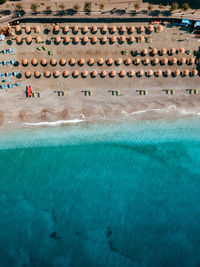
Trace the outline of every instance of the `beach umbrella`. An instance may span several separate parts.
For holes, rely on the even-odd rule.
[[[88,41],[88,36],[83,36],[82,41],[83,43],[87,43]]]
[[[136,42],[135,41],[135,37],[134,36],[130,36],[128,40],[129,42],[130,43]]]
[[[23,58],[22,60],[22,64],[23,66],[27,66],[28,65],[28,61],[27,58]]]
[[[153,64],[155,65],[159,63],[159,60],[156,56],[153,60]]]
[[[37,79],[38,78],[40,77],[40,73],[37,69],[34,73],[34,75]]]
[[[65,58],[61,58],[60,63],[61,67],[62,66],[66,65],[66,59]]]
[[[50,61],[50,63],[53,67],[54,66],[57,64],[57,60],[54,58],[53,57]]]
[[[97,32],[97,26],[95,25],[93,25],[91,29],[91,31],[93,34]]]
[[[179,76],[180,74],[180,70],[178,69],[177,68],[174,72],[175,76]]]
[[[155,73],[157,77],[161,76],[162,75],[162,71],[161,70],[157,70]]]
[[[39,33],[40,32],[40,28],[37,24],[34,28],[35,33]]]
[[[159,32],[163,31],[163,26],[162,25],[158,25],[157,30]]]
[[[27,34],[31,32],[31,29],[29,25],[26,25],[25,28],[25,33],[27,33]]]
[[[88,65],[90,65],[90,66],[94,64],[94,59],[93,58],[89,58],[88,61]]]
[[[142,25],[140,25],[138,29],[139,32],[144,32],[145,30],[144,26]]]
[[[79,41],[79,37],[77,36],[76,35],[73,39],[74,44],[75,43],[78,43]]]
[[[195,63],[195,58],[189,58],[188,63],[189,65],[190,63],[190,65]]]
[[[163,65],[166,65],[168,62],[168,58],[163,58],[161,61]]]
[[[104,59],[103,58],[99,58],[98,61],[98,65],[103,65],[104,61]]]
[[[95,70],[94,69],[91,73],[91,75],[93,78],[97,76],[97,71]]]
[[[50,73],[51,75],[50,71],[47,70],[44,72],[44,76],[48,78],[49,76],[50,78]]]
[[[135,27],[134,26],[130,26],[128,30],[129,33],[133,33],[135,31]]]
[[[104,24],[101,28],[101,32],[104,33],[107,31],[107,26],[105,25]]]
[[[183,71],[183,75],[185,76],[189,75],[189,71],[190,70],[186,69],[184,70]]]
[[[80,58],[78,62],[79,65],[81,66],[85,64],[85,59],[84,58]]]
[[[110,31],[112,32],[110,33],[115,33],[117,29],[116,26],[112,25],[114,26],[112,26]]]
[[[153,55],[157,54],[157,52],[158,52],[156,48],[153,48],[151,52]]]
[[[32,41],[32,40],[31,36],[27,36],[26,39],[26,43],[30,44]]]
[[[16,43],[19,44],[20,44],[22,40],[20,36],[16,36]]]
[[[26,72],[25,70],[25,77],[28,78],[31,76],[31,72],[27,70]]]
[[[138,41],[140,42],[144,42],[145,41],[145,37],[141,35],[141,36],[138,37]]]
[[[112,58],[108,58],[106,62],[108,66],[109,65],[112,65],[113,61],[113,59]]]
[[[100,40],[102,41],[100,42],[105,44],[107,41],[107,37],[106,36],[102,36]]]
[[[192,72],[192,73],[194,76],[198,75],[198,70],[196,69],[195,68]]]
[[[152,25],[148,25],[148,31],[151,32],[154,30],[154,26]]]
[[[68,26],[64,26],[63,28],[63,32],[66,33],[69,31],[69,27]]]
[[[186,63],[186,58],[182,57],[180,60],[181,65],[182,64]]]
[[[36,58],[32,58],[31,62],[33,66],[36,66],[38,64],[38,60]]]
[[[178,50],[180,51],[178,52],[182,54],[185,53],[185,48],[181,48]]]
[[[36,43],[41,43],[42,41],[40,36],[36,36]]]
[[[170,76],[171,74],[171,72],[168,68],[165,72],[166,77],[167,76]]]
[[[76,25],[74,25],[72,29],[73,32],[76,33],[78,32],[78,26]]]
[[[140,58],[136,57],[138,58],[135,58],[134,63],[136,65],[137,65],[141,62]]]
[[[83,78],[84,77],[87,77],[88,75],[88,71],[86,70],[85,69],[82,73]]]
[[[124,77],[126,74],[125,70],[120,70],[119,75],[120,77]]]
[[[173,57],[171,60],[171,64],[176,64],[177,62],[177,58]]]
[[[21,32],[21,28],[20,25],[16,25],[15,28],[15,32],[17,33]]]
[[[55,78],[59,77],[60,73],[58,70],[55,70],[53,73],[53,74]]]
[[[122,26],[121,25],[119,29],[121,33],[124,33],[126,31],[126,27],[127,26],[123,25]]]
[[[125,36],[121,35],[123,36],[120,36],[119,41],[120,39],[120,43],[124,43],[126,39]]]
[[[60,36],[56,36],[55,39],[55,43],[59,44],[61,41],[61,40]]]
[[[176,53],[176,49],[175,48],[171,48],[170,50],[170,54],[175,54]]]
[[[105,77],[107,74],[106,70],[102,70],[100,74],[101,77]]]
[[[63,73],[63,77],[68,77],[69,75],[69,71],[67,70],[66,69]]]
[[[122,63],[122,59],[120,58],[118,58],[115,62],[116,65],[121,65]]]
[[[116,71],[114,70],[113,69],[110,73],[110,77],[112,77],[116,76]]]
[[[111,43],[115,43],[117,39],[116,36],[111,36],[110,39]]]
[[[144,66],[145,65],[148,65],[150,63],[150,59],[149,58],[145,58],[143,61]]]
[[[82,29],[83,34],[84,33],[87,33],[88,32],[88,28],[85,24]]]
[[[130,70],[128,74],[129,77],[133,77],[135,75],[135,71],[134,70]]]
[[[72,74],[74,78],[75,77],[78,77],[79,73],[79,71],[78,70],[74,70]]]
[[[48,59],[45,58],[41,59],[41,64],[42,66],[46,66],[47,64],[47,60]]]
[[[132,62],[133,61],[129,58],[126,58],[125,61],[125,65],[130,65]]]
[[[91,39],[92,44],[95,44],[97,41],[97,37],[95,36],[94,35]]]
[[[151,69],[147,71],[147,76],[152,76],[153,74],[153,69],[152,71]]]
[[[143,56],[144,55],[147,55],[148,53],[148,49],[146,48],[145,47],[142,51]]]
[[[75,65],[76,61],[74,58],[70,58],[69,63],[69,65]]]
[[[69,43],[70,41],[70,37],[69,36],[65,36],[64,39],[64,43]]]
[[[166,48],[162,48],[161,51],[161,55],[165,55],[167,53],[167,49]]]
[[[143,70],[139,70],[138,73],[139,78],[140,77],[144,75],[144,71]]]
[[[58,33],[59,31],[59,26],[58,25],[54,25],[53,30],[53,32]]]

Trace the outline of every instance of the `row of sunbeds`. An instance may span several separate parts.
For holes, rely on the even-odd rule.
[[[11,64],[14,65],[18,62],[17,61],[16,59],[11,59],[13,60],[6,60],[0,61],[0,66],[5,65]]]
[[[15,86],[19,87],[23,84],[20,82],[16,82],[18,83],[13,84],[15,83],[5,84],[0,85],[0,89],[14,88]]]
[[[12,77],[10,76],[18,77],[20,74],[18,71],[16,72],[12,72],[0,73],[0,78],[7,77]]]
[[[7,54],[14,53],[14,48],[7,48],[9,49],[4,49],[0,51],[2,54]]]

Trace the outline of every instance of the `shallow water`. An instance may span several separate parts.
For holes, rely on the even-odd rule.
[[[1,134],[0,167],[0,252],[1,266],[136,266],[199,266],[200,262],[199,252],[200,248],[200,204],[199,200],[200,192],[200,119],[190,119],[190,120],[119,123],[112,125],[108,124],[96,125],[84,125],[58,128],[30,129]]]

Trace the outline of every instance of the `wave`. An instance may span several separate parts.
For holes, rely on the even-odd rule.
[[[27,122],[23,123],[23,125],[32,126],[56,126],[68,124],[74,124],[86,121],[84,120],[79,119],[76,119],[72,120],[62,120],[50,122],[45,122],[47,121],[43,122],[31,123]]]

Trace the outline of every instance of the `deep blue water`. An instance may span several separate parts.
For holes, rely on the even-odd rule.
[[[174,122],[133,122],[129,124],[78,126],[37,130],[16,131],[12,133],[2,133],[0,139],[0,266],[71,266],[75,267],[82,266],[100,267],[109,266],[200,266],[200,128],[199,119],[192,120],[181,120]]]

